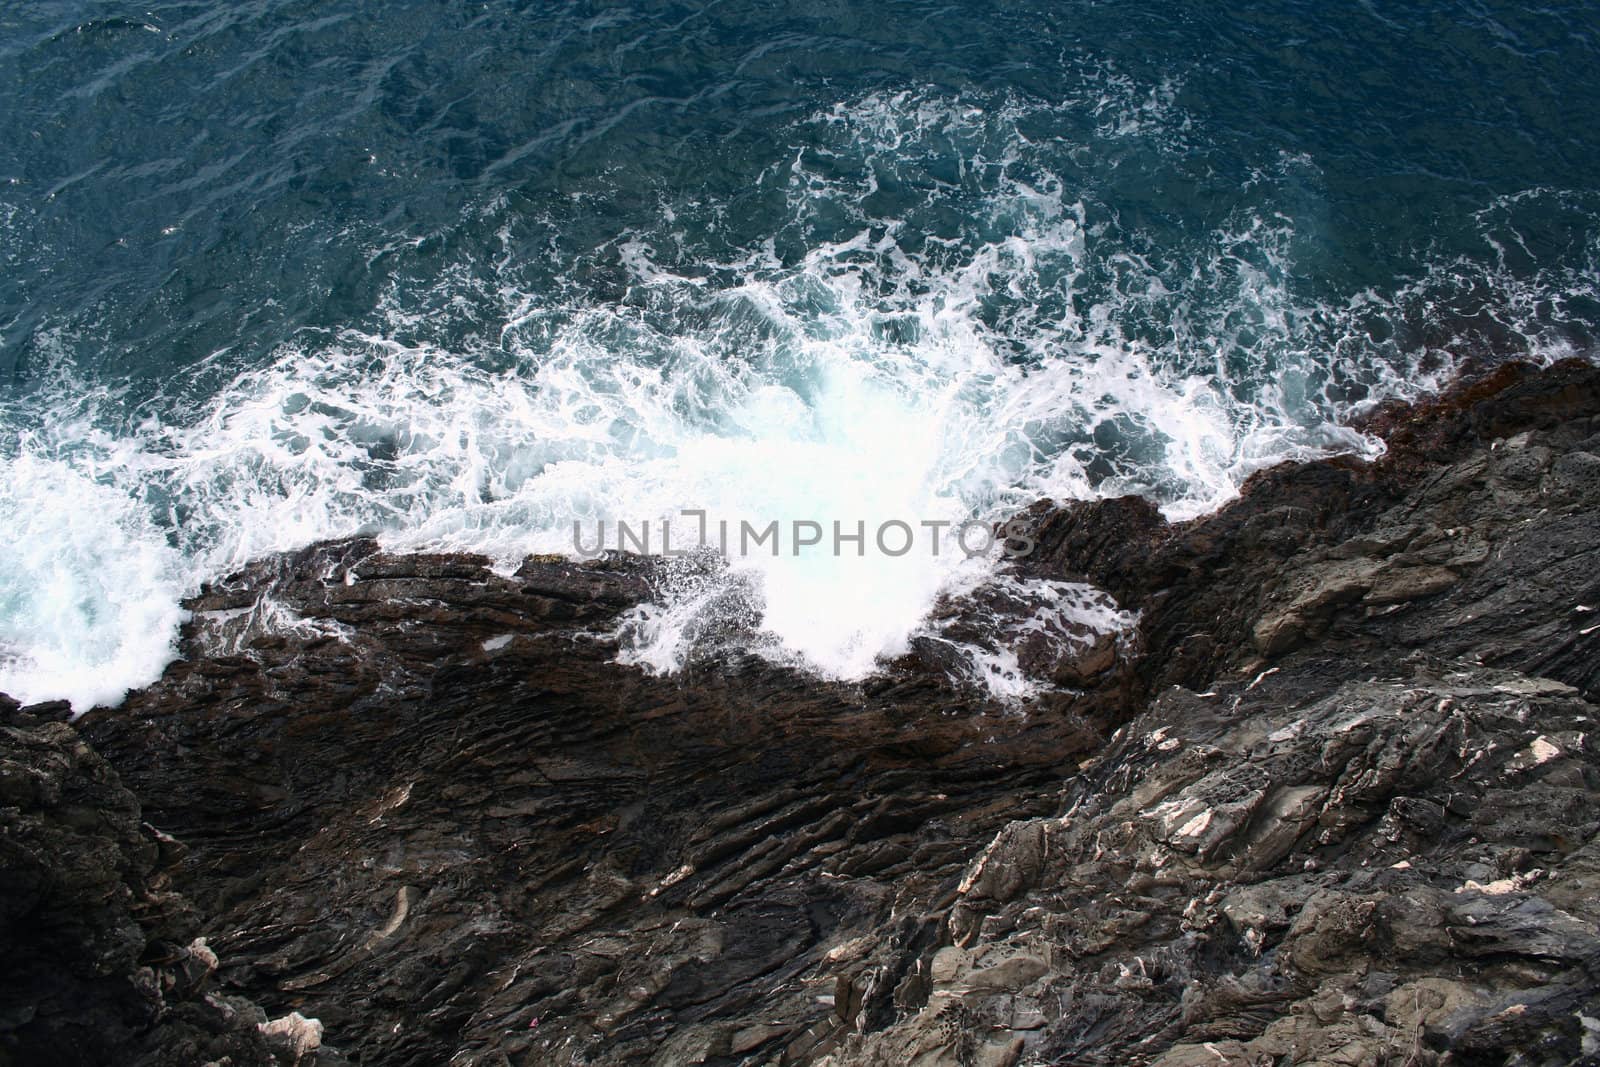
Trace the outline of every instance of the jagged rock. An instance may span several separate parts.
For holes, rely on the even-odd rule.
[[[76,1064],[185,1065],[225,1059],[238,1066],[275,1062],[260,1037],[205,1002],[198,994],[217,961],[200,938],[189,941],[197,919],[185,901],[162,889],[160,840],[141,823],[139,804],[107,764],[66,724],[47,720],[41,726],[0,726],[0,953],[6,962],[0,981],[0,1062],[11,1064]]]
[[[1600,370],[1507,368],[1421,407],[1373,415],[1390,449],[1374,464],[1341,458],[1262,471],[1218,514],[1172,526],[1142,499],[1037,506],[1026,513],[1037,551],[968,596],[940,606],[934,632],[862,687],[823,684],[716,640],[677,677],[654,677],[616,663],[619,628],[663,577],[648,561],[533,559],[507,577],[473,556],[393,556],[361,538],[260,561],[200,592],[179,660],[158,684],[79,724],[140,799],[95,795],[126,846],[82,858],[85,917],[71,935],[123,968],[145,928],[110,904],[118,884],[168,902],[166,978],[233,1032],[278,1018],[320,1021],[317,1062],[420,1064],[1280,1064],[1547,1065],[1594,1062],[1600,1033],[1600,822],[1591,800],[1600,778],[1593,719],[1600,677]],[[1045,694],[1022,709],[998,706],[962,677],[957,645],[1010,653]],[[125,977],[85,992],[112,1049],[137,1047],[119,1004],[150,1004],[144,985]],[[1091,634],[1050,608],[1076,597],[1119,624]],[[51,788],[20,771],[0,788],[48,808]],[[176,865],[159,884],[145,873],[157,852]]]
[[[304,1062],[307,1057],[314,1055],[321,1045],[323,1028],[319,1020],[306,1018],[296,1011],[258,1025],[259,1030],[271,1046],[278,1050],[282,1056],[297,1064]]]
[[[1560,844],[1530,835],[1523,811],[1535,804],[1588,843],[1600,826],[1584,800],[1600,777],[1600,748],[1585,738],[1532,765],[1528,749],[1554,728],[1584,732],[1598,710],[1571,688],[1529,685],[1523,677],[1476,669],[1340,685],[1314,700],[1287,671],[1253,689],[1246,680],[1225,685],[1206,699],[1181,691],[1162,697],[1074,782],[1066,815],[1007,827],[974,863],[946,927],[957,945],[932,957],[933,993],[919,1013],[875,1034],[858,1036],[836,1062],[890,1062],[927,1043],[959,1003],[964,1018],[984,1019],[984,1041],[1016,1038],[1042,1063],[1197,1063],[1209,1044],[1232,1063],[1384,1062],[1400,1050],[1418,1064],[1444,1063],[1459,1034],[1479,1032],[1489,1019],[1558,988],[1572,991],[1568,1015],[1545,1012],[1519,1029],[1529,1044],[1520,1063],[1571,1063],[1582,1054],[1586,1032],[1579,1018],[1600,1010],[1600,883],[1591,869],[1566,869]],[[972,981],[971,962],[995,955],[1053,964],[1023,968],[1005,981]],[[1012,855],[1026,871],[1026,893],[985,894],[979,888]],[[1013,1029],[997,1023],[1018,995],[1043,1007],[1046,1025]],[[1409,833],[1395,814],[1426,806],[1421,832]],[[1205,816],[1235,828],[1213,842]],[[958,1035],[948,1035],[954,1063],[962,1061]],[[1201,751],[1201,759],[1172,758],[1174,751]],[[1271,788],[1287,801],[1257,802]],[[1560,884],[1559,903],[1542,895]]]
[[[833,949],[879,928],[954,887],[970,854],[999,826],[1051,810],[1061,767],[1086,755],[1097,735],[1081,717],[1063,713],[1019,721],[936,671],[898,671],[872,691],[829,685],[752,657],[695,667],[692,677],[655,678],[616,664],[615,628],[624,611],[649,591],[650,574],[629,560],[531,561],[508,578],[469,558],[387,557],[369,542],[347,542],[261,563],[192,600],[191,656],[122,708],[88,715],[85,726],[140,787],[148,818],[188,847],[178,884],[206,909],[221,988],[322,1021],[328,1041],[378,1063],[571,1056],[680,1062],[813,1049],[893,1016],[896,990],[934,927],[931,919],[894,933],[895,959],[846,974],[843,998],[815,977]]]

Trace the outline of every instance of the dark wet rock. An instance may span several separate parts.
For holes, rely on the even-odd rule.
[[[67,722],[71,720],[71,705],[66,701],[50,701],[24,705],[4,694],[0,694],[0,724],[19,727],[34,727],[53,722]]]
[[[276,1017],[292,1012],[321,1021],[327,1040],[372,1062],[430,1063],[589,1057],[614,1062],[735,1055],[732,1048],[811,1055],[846,1029],[827,1001],[837,984],[822,962],[859,939],[891,938],[907,967],[930,942],[937,924],[902,920],[953,889],[969,856],[1002,824],[1053,810],[1063,768],[1086,756],[1100,735],[1079,716],[1062,712],[1029,718],[986,704],[938,672],[899,670],[870,691],[826,684],[752,656],[731,657],[666,678],[617,665],[615,633],[625,610],[648,595],[655,576],[629,560],[532,560],[507,577],[468,557],[388,557],[370,543],[344,542],[265,562],[200,593],[186,638],[193,654],[121,708],[88,716],[84,727],[139,790],[150,819],[188,846],[181,885],[210,917],[222,986],[258,1000]],[[861,1013],[886,1023],[894,1015],[893,988],[849,987]]]
[[[1575,624],[1600,596],[1594,485],[1572,475],[1600,445],[1600,375],[1589,364],[1569,363],[1542,371],[1514,365],[1416,409],[1380,412],[1369,428],[1386,433],[1390,451],[1374,464],[1342,459],[1272,468],[1249,479],[1239,500],[1201,520],[1169,527],[1145,502],[1131,499],[1033,509],[1039,549],[1022,566],[1031,575],[1088,581],[1144,615],[1142,677],[1148,694],[1172,683],[1202,687],[1221,671],[1243,670],[1323,640],[1347,646],[1358,656],[1389,659],[1397,652],[1420,649],[1548,675],[1595,694],[1600,633]]]
[[[94,1064],[183,1065],[222,1061],[243,1065],[276,1063],[255,1024],[208,1000],[217,958],[199,934],[200,919],[188,902],[170,889],[163,862],[172,859],[171,840],[141,821],[139,804],[104,761],[66,723],[48,722],[34,727],[0,726],[0,958],[0,1062],[11,1064]]]
[[[471,556],[395,556],[360,538],[261,561],[200,591],[179,660],[160,683],[78,724],[136,795],[211,953],[208,1005],[269,1029],[279,1056],[325,1041],[361,1064],[714,1064],[1570,1064],[1600,1056],[1600,825],[1591,802],[1600,780],[1593,719],[1600,677],[1600,371],[1505,368],[1419,408],[1379,410],[1368,423],[1391,447],[1373,464],[1344,458],[1263,470],[1217,515],[1174,526],[1137,498],[1029,509],[1035,552],[990,582],[944,604],[908,654],[860,687],[825,684],[748,652],[715,626],[683,672],[662,678],[617,663],[619,631],[673,574],[638,558],[532,559],[508,575]],[[972,681],[983,655],[1012,664],[1040,693],[1022,708],[997,705]],[[1119,620],[1110,628],[1081,625],[1085,611]]]

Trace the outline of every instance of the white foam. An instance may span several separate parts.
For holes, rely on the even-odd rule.
[[[24,453],[7,462],[0,484],[0,524],[7,542],[0,578],[0,689],[25,703],[64,698],[81,710],[98,703],[118,703],[129,688],[152,682],[172,656],[176,629],[184,616],[177,602],[183,590],[183,563],[152,526],[142,507],[119,486],[98,483],[92,473],[60,460],[43,459]]]
[[[1401,323],[1438,305],[1453,276],[1448,264],[1397,294],[1358,294],[1344,307],[1302,307],[1291,293],[1293,221],[1243,214],[1190,250],[1181,271],[1159,266],[1044,163],[1019,126],[1036,103],[963,101],[930,90],[849,101],[810,118],[796,139],[807,146],[771,173],[788,203],[787,245],[822,216],[851,219],[855,232],[782,255],[774,238],[720,261],[672,262],[669,236],[634,233],[592,255],[627,281],[620,300],[525,292],[507,274],[498,337],[451,352],[421,341],[426,325],[396,296],[386,327],[303,342],[213,388],[191,390],[181,378],[130,418],[123,398],[71,378],[2,414],[25,432],[1,454],[0,519],[18,547],[0,562],[0,688],[28,700],[65,695],[80,709],[154,679],[172,653],[182,593],[251,558],[325,538],[376,530],[391,548],[480,550],[510,569],[527,553],[571,551],[573,522],[662,520],[691,507],[728,520],[845,522],[994,520],[1035,500],[1146,492],[1178,519],[1218,507],[1252,471],[1283,459],[1380,446],[1336,426],[1351,405],[1327,391],[1333,377],[1360,384],[1355,403],[1430,389],[1450,368],[1435,350],[1369,340],[1372,320]],[[858,678],[906,647],[941,592],[982,582],[991,561],[919,549],[901,558],[814,553],[736,559],[725,573],[687,570],[665,599],[630,616],[623,657],[653,670],[677,670],[709,633],[740,629],[753,646],[836,678]],[[1171,86],[1143,88],[1109,76],[1057,108],[1089,108],[1104,138],[1144,138],[1177,152],[1188,135]],[[935,211],[917,224],[873,214],[882,174],[936,167],[954,158],[957,178],[918,182]],[[1031,684],[1007,647],[972,652],[996,691],[1024,696]],[[1537,354],[1562,355],[1558,339],[1524,331]],[[227,354],[193,374],[216,375]],[[1498,206],[1483,225],[1505,229]]]
[[[966,607],[960,613],[920,626],[919,632],[945,644],[956,673],[988,690],[993,697],[1008,703],[1020,703],[1056,686],[1024,668],[1018,651],[1028,646],[1043,658],[1074,658],[1105,637],[1119,638],[1136,627],[1139,614],[1121,609],[1109,594],[1085,583],[1021,578],[1014,573],[970,566],[948,583],[944,594]]]

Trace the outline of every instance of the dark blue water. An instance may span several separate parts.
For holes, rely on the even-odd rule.
[[[0,562],[0,687],[91,702],[153,675],[169,651],[180,595],[211,571],[260,552],[368,528],[398,544],[480,548],[503,558],[563,544],[572,518],[705,506],[778,517],[888,507],[917,514],[990,515],[1037,496],[1146,491],[1178,515],[1212,508],[1263,463],[1332,448],[1370,449],[1339,423],[1374,399],[1436,387],[1463,361],[1593,354],[1600,309],[1600,4],[1282,3],[474,4],[468,3],[19,3],[0,15],[0,519],[18,540]],[[950,573],[933,564],[870,583],[868,621],[849,633],[816,604],[862,585],[860,573],[763,572],[767,628],[819,669],[857,675],[904,636]]]

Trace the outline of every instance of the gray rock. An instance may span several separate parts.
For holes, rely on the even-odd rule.
[[[1261,471],[1227,509],[1177,526],[1137,498],[1028,509],[1037,551],[970,597],[940,606],[940,633],[860,686],[829,685],[740,651],[747,619],[706,628],[703,650],[681,676],[656,678],[616,663],[618,624],[663,578],[649,562],[615,555],[586,564],[538,557],[507,578],[472,556],[390,556],[359,538],[259,561],[198,594],[179,660],[158,684],[65,727],[54,712],[0,700],[8,747],[0,771],[0,902],[14,968],[0,998],[0,1041],[67,1041],[58,1062],[254,1063],[270,1017],[281,1055],[395,1064],[1377,1064],[1550,1066],[1595,1061],[1600,1014],[1600,767],[1594,719],[1600,684],[1600,495],[1590,459],[1600,434],[1600,371],[1507,367],[1423,406],[1373,416],[1390,449],[1375,464],[1340,458]],[[1108,640],[1068,627],[1027,644],[1038,596],[1087,582],[1137,619]],[[954,643],[1012,651],[1043,695],[1021,709],[996,706],[962,677]],[[270,598],[299,619],[287,629],[244,609]],[[42,863],[30,833],[55,842]]]

